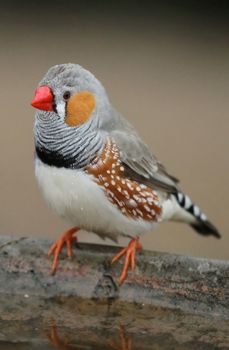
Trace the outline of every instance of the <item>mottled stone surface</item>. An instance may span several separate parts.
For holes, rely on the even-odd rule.
[[[33,349],[31,342],[40,343],[60,334],[60,339],[66,336],[71,340],[71,344],[81,344],[82,348],[86,343],[96,349],[96,346],[110,349],[108,341],[115,338],[116,344],[123,337],[122,332],[126,334],[124,338],[130,338],[136,349],[151,349],[152,341],[155,349],[229,349],[229,262],[196,258],[144,251],[138,255],[136,273],[130,273],[127,282],[119,289],[116,282],[122,264],[110,266],[111,257],[117,252],[118,248],[99,245],[80,244],[74,251],[74,257],[70,260],[62,253],[58,270],[55,276],[50,275],[51,262],[47,257],[48,248],[51,242],[24,238],[18,240],[11,237],[1,237],[0,245],[0,345],[14,341],[18,344],[24,342]]]

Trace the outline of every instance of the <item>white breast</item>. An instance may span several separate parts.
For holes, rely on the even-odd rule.
[[[74,226],[90,231],[92,231],[103,237],[109,237],[116,240],[119,235],[123,235],[131,237],[137,236],[151,229],[155,224],[138,219],[136,220],[125,217],[108,199],[102,188],[94,182],[92,176],[87,174],[80,170],[76,170],[52,167],[43,163],[38,159],[35,159],[35,172],[38,183],[48,204],[62,217]]]

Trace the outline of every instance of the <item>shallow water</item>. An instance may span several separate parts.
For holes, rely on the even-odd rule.
[[[34,320],[20,321],[8,321],[0,322],[0,350],[36,350],[40,349],[45,350],[57,349],[62,350],[98,350],[147,350],[151,349],[158,350],[167,350],[178,349],[191,350],[195,349],[202,350],[229,350],[229,339],[228,334],[229,324],[227,320],[218,319],[195,315],[187,315],[175,310],[158,309],[154,308],[151,315],[146,312],[145,317],[142,319],[135,314],[130,312],[125,315],[116,315],[101,317],[100,315],[92,317],[84,315],[75,314],[75,327],[70,319],[54,320],[53,314],[48,322]]]
[[[19,342],[9,341],[0,342],[0,348],[8,350],[19,349],[27,350],[28,349],[41,349],[45,350],[54,349],[68,350],[72,349],[115,349],[119,350],[148,349],[152,349],[152,343],[154,344],[154,348],[159,349],[171,349],[171,337],[166,335],[156,335],[153,338],[148,336],[145,331],[140,334],[129,334],[126,326],[120,324],[119,328],[114,331],[107,329],[97,329],[84,331],[80,330],[71,330],[57,327],[54,325],[42,331],[37,329],[32,335],[30,339],[23,339]]]

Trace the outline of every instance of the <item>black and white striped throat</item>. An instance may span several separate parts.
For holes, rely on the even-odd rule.
[[[99,153],[103,146],[103,139],[100,134],[96,133],[95,131],[91,131],[91,124],[88,123],[79,128],[71,127],[67,126],[62,118],[59,117],[55,112],[50,116],[38,115],[34,129],[35,145],[36,155],[42,162],[51,166],[77,169],[81,169],[87,166]]]

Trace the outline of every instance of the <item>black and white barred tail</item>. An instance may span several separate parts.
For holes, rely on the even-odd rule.
[[[190,223],[190,226],[197,232],[202,235],[207,236],[212,235],[216,237],[216,238],[220,238],[221,236],[218,231],[216,227],[209,221],[208,220],[206,216],[203,212],[201,212],[200,208],[192,202],[192,201],[188,196],[181,192],[176,192],[178,193],[174,193],[174,195],[181,208],[183,209],[190,214],[196,219],[193,223]]]

